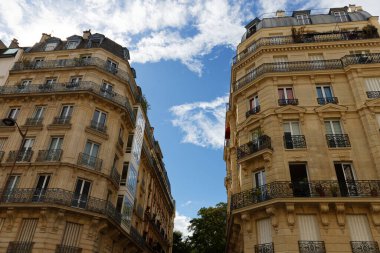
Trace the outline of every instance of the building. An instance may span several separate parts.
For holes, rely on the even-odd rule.
[[[13,66],[14,63],[19,60],[23,52],[23,49],[19,47],[18,43],[16,39],[13,39],[9,47],[6,47],[2,41],[0,39],[0,86],[4,85],[8,77],[9,71]]]
[[[246,253],[281,252],[285,253],[324,252],[334,253],[341,252],[379,252],[380,222],[380,46],[378,17],[372,15],[355,5],[349,7],[335,8],[320,14],[307,10],[295,11],[289,14],[284,11],[278,11],[275,17],[255,18],[246,27],[246,32],[237,48],[237,54],[232,64],[230,97],[226,115],[226,139],[224,153],[227,170],[225,181],[229,202],[226,252]]]
[[[159,143],[156,141],[146,113],[147,103],[136,81],[136,71],[129,66],[129,50],[101,34],[84,31],[83,36],[73,35],[64,40],[43,33],[40,41],[32,47],[25,49],[21,59],[12,66],[7,81],[0,89],[0,112],[2,119],[0,127],[0,252],[120,253],[141,252],[171,253],[173,225],[175,206]]]

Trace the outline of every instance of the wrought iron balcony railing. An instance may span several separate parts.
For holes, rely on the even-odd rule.
[[[269,183],[260,187],[254,188],[231,195],[231,208],[232,210],[241,208],[273,199],[282,198],[296,198],[300,197],[307,198],[324,198],[328,197],[332,198],[339,197],[352,197],[356,198],[361,197],[374,197],[378,198],[380,195],[380,180],[359,180],[343,181],[322,180],[318,181],[277,181]]]
[[[355,253],[378,253],[380,252],[379,248],[378,243],[377,241],[351,241],[350,244],[351,244],[352,252]]]
[[[58,161],[60,161],[63,150],[61,149],[52,149],[48,150],[39,150],[36,160],[38,162]]]
[[[243,51],[235,56],[233,59],[233,63],[234,65],[244,59],[253,52],[254,52],[259,48],[263,46],[282,45],[297,43],[311,43],[326,42],[346,40],[357,40],[364,39],[379,38],[378,34],[372,37],[367,36],[367,35],[360,31],[355,31],[353,32],[345,32],[313,33],[303,34],[297,38],[292,37],[294,36],[289,36],[267,37],[261,38],[255,41],[251,44]]]
[[[298,99],[278,99],[278,104],[279,106],[292,105],[297,105],[299,104]]]
[[[367,91],[366,93],[368,98],[380,98],[380,91]]]
[[[88,167],[97,171],[101,171],[102,163],[103,162],[102,159],[96,158],[98,157],[91,156],[85,153],[79,153],[78,160],[77,164],[80,165],[87,167]]]
[[[113,182],[118,186],[119,186],[120,182],[120,175],[115,167],[114,166],[111,170],[110,177]]]
[[[145,243],[145,240],[144,239],[140,234],[135,227],[131,226],[130,228],[130,232],[131,236],[140,247],[144,247]]]
[[[7,161],[8,162],[14,162],[16,159],[16,162],[30,162],[33,154],[33,150],[21,150],[18,154],[18,151],[10,151],[9,154]]]
[[[62,116],[58,117],[54,117],[53,124],[56,125],[66,125],[70,124],[71,118],[71,116]]]
[[[287,149],[294,149],[305,148],[307,147],[305,137],[304,135],[284,135],[284,147]]]
[[[100,132],[101,132],[105,133],[107,130],[107,126],[103,123],[97,121],[93,121],[93,119],[90,123],[90,128],[91,128]]]
[[[348,134],[326,134],[326,138],[327,142],[329,148],[336,148],[347,147],[351,147],[351,146]]]
[[[272,253],[276,252],[274,250],[274,244],[272,243],[267,243],[265,244],[261,244],[255,245],[255,253]]]
[[[25,126],[42,126],[43,118],[27,118],[26,123],[25,121]]]
[[[332,70],[343,69],[348,66],[358,64],[369,64],[380,63],[380,53],[370,53],[363,55],[347,55],[339,59],[328,60],[308,61],[281,62],[275,63],[265,63],[261,65],[254,69],[238,80],[233,83],[234,92],[248,85],[252,81],[267,73],[283,72],[302,71]]]
[[[136,85],[132,84],[130,80],[129,76],[127,72],[120,69],[110,68],[110,65],[105,61],[97,57],[93,57],[89,59],[81,59],[77,58],[71,59],[66,59],[65,61],[59,60],[51,60],[39,62],[36,65],[36,62],[16,62],[11,70],[12,71],[18,71],[40,69],[62,68],[69,67],[71,68],[76,67],[82,67],[93,66],[106,71],[122,79],[127,82],[132,93],[135,99],[135,101],[139,101],[140,98]]]
[[[302,253],[326,253],[325,245],[324,241],[298,241],[299,248],[299,252]]]
[[[251,115],[258,114],[256,113],[260,112],[260,105],[257,105],[257,106],[253,108],[246,112],[246,116],[247,118]]]
[[[72,246],[62,245],[57,245],[55,252],[56,253],[80,253],[82,252],[82,248]]]
[[[57,83],[51,84],[51,89],[41,89],[41,85],[35,84],[28,85],[27,89],[22,92],[24,94],[57,93],[80,92],[89,92],[97,95],[107,100],[117,104],[125,109],[128,113],[130,117],[132,124],[136,123],[135,122],[135,117],[131,106],[129,102],[128,98],[116,93],[114,96],[108,96],[104,94],[101,90],[101,85],[95,83],[90,81],[83,81],[75,83]],[[9,85],[0,87],[0,95],[12,95],[19,94],[20,91],[17,85]]]
[[[6,252],[9,253],[31,253],[33,248],[34,242],[33,242],[14,241],[11,242],[10,241]]]
[[[318,104],[323,105],[330,103],[334,104],[338,104],[338,98],[336,97],[325,97],[321,98],[317,98],[317,100]]]
[[[271,149],[271,139],[270,137],[266,135],[262,135],[257,139],[249,142],[237,148],[237,155],[238,159],[241,159],[249,155],[260,151],[266,149]]]

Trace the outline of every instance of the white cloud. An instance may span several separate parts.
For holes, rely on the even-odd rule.
[[[174,117],[172,121],[173,126],[179,127],[184,133],[183,142],[197,145],[203,147],[210,147],[215,149],[223,147],[224,137],[225,113],[225,104],[228,100],[228,95],[223,97],[218,97],[212,101],[208,102],[198,102],[179,105],[171,107],[170,110]]]
[[[188,230],[188,225],[189,227],[191,218],[180,214],[176,211],[176,213],[174,221],[174,231],[179,231],[184,235],[182,236],[187,237],[192,234],[192,232]]]
[[[181,207],[185,207],[191,205],[193,202],[190,200],[187,201],[181,205]]]

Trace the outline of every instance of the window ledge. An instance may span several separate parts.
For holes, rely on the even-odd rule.
[[[71,129],[71,124],[51,124],[47,126],[47,129],[50,130],[66,130]]]
[[[106,133],[101,132],[93,129],[94,128],[88,127],[86,127],[85,130],[85,132],[89,133],[104,139],[107,140],[109,139],[109,135]]]

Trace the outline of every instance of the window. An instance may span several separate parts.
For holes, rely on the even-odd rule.
[[[120,214],[122,210],[122,208],[124,197],[123,195],[118,195],[116,206],[116,209]]]
[[[368,98],[379,98],[380,96],[380,77],[375,77],[373,78],[366,78],[364,79],[366,87],[366,93]]]
[[[30,84],[31,86],[32,80],[30,79],[26,79],[22,80],[19,86],[19,89],[23,89],[29,86]]]
[[[117,74],[118,65],[117,63],[109,59],[107,61],[107,70],[110,72],[115,74],[116,72]]]
[[[76,76],[78,77],[71,77],[70,80],[70,87],[74,87],[78,86],[81,81],[82,81],[82,77],[80,76]]]
[[[358,191],[357,186],[355,182],[356,178],[352,164],[347,162],[342,163],[337,161],[334,165],[335,170],[338,182],[339,190],[337,188],[336,194],[339,192],[341,196],[356,196],[358,195]]]
[[[298,14],[300,15],[296,15],[296,18],[299,25],[305,25],[310,24],[310,19],[308,15],[306,14]]]
[[[265,170],[259,170],[261,171],[254,172],[253,175],[253,187],[256,188],[262,188],[262,186],[266,185],[266,181]]]
[[[256,224],[257,228],[257,232],[258,238],[257,237],[258,242],[258,246],[265,244],[273,243],[272,242],[272,229],[271,220],[270,218],[267,218],[263,219],[257,220]],[[261,252],[263,251],[259,251],[257,252]]]
[[[95,110],[91,123],[91,127],[97,129],[95,130],[105,131],[105,126],[107,115],[105,112],[99,110]]]
[[[20,109],[19,107],[15,108],[10,108],[9,112],[8,113],[7,118],[11,118],[15,120],[16,120],[19,113]]]
[[[81,61],[84,63],[90,63],[91,59],[91,55],[82,55],[81,57]]]
[[[283,123],[284,133],[284,140],[285,148],[287,149],[302,148],[306,148],[306,142],[304,136],[301,134],[300,125],[298,121],[288,121]]]
[[[327,120],[324,122],[325,124],[326,133],[329,134],[337,135],[338,134],[343,134],[343,130],[340,123],[340,120],[336,119],[337,120]]]
[[[42,67],[44,62],[44,58],[35,58],[34,61],[34,68],[40,68]]]
[[[44,196],[45,196],[48,185],[50,181],[50,175],[39,175],[33,196],[33,201],[35,202],[43,200]]]
[[[32,252],[33,243],[32,243],[37,226],[38,222],[38,218],[32,218],[34,219],[28,218],[23,218],[20,227],[18,235],[16,241],[23,245],[21,251],[28,252]],[[12,252],[12,250],[9,251]]]
[[[100,145],[91,141],[87,141],[85,148],[85,149],[84,153],[91,157],[96,158],[98,156],[98,152],[100,147]]]
[[[259,100],[258,95],[255,95],[249,99],[249,109],[251,110],[259,106]]]
[[[380,126],[380,114],[376,114],[376,117],[379,128]],[[1,150],[1,149],[0,148],[0,150]]]
[[[347,22],[348,20],[348,16],[346,12],[344,11],[336,11],[332,14],[334,14],[336,22]]]
[[[87,202],[89,195],[91,184],[91,182],[83,179],[78,179],[76,184],[73,198],[72,202],[72,206],[80,208],[86,208]]]
[[[45,108],[44,106],[36,106],[33,116],[33,119],[40,120],[38,119],[42,119],[44,114]]]
[[[346,216],[348,228],[349,228],[351,240],[353,242],[372,242],[373,240],[371,230],[367,216],[363,214],[347,214]],[[369,247],[368,250],[370,251],[365,251],[368,253],[374,253],[378,251],[374,250],[372,251]],[[352,251],[355,252],[357,251]]]
[[[29,162],[33,153],[32,154],[32,149],[34,142],[34,138],[26,138],[22,144],[21,153],[20,151],[18,158],[17,156],[17,161],[25,161]]]
[[[330,85],[319,85],[316,87],[317,93],[317,100],[318,104],[322,104],[321,105],[329,103],[338,103],[337,98],[334,97],[332,89]]]
[[[328,146],[329,148],[346,147],[351,147],[350,142],[348,136],[349,135],[344,134],[339,119],[334,120],[334,119],[330,120],[325,120],[326,137]]]
[[[18,183],[19,183],[20,175],[10,175],[7,180],[6,184],[4,188],[4,193],[8,196],[6,197],[10,197],[12,193],[17,187]]]
[[[301,133],[299,123],[298,121],[288,121],[283,123],[284,133],[288,133],[292,135],[300,135]]]
[[[126,184],[127,177],[128,173],[129,164],[128,162],[124,162],[123,165],[122,176],[121,174],[120,184],[121,186],[125,186]]]
[[[128,172],[127,181],[127,187],[130,192],[133,196],[135,194],[137,181],[137,173],[133,166],[131,165]]]
[[[279,99],[278,101],[279,105],[286,105],[290,104],[293,105],[297,105],[299,101],[294,98],[293,89],[292,87],[280,87],[278,88],[278,93]]]
[[[57,79],[58,78],[47,78],[45,82],[46,87],[47,86],[50,86],[56,83]]]
[[[63,119],[71,118],[72,113],[73,109],[73,105],[63,105],[60,113],[60,118]]]
[[[79,247],[79,245],[81,237],[81,232],[83,229],[83,225],[75,223],[70,222],[66,222],[66,224],[62,239],[61,245],[68,246],[69,246],[68,251],[72,251],[76,252],[70,247]],[[65,252],[65,250],[62,251]]]
[[[55,42],[53,43],[47,43],[45,47],[45,51],[53,51],[56,47],[56,46],[59,44]]]
[[[66,49],[74,49],[78,46],[79,42],[77,41],[67,41],[66,45]]]
[[[63,139],[63,137],[52,137],[51,140],[49,147],[49,150],[60,150],[62,145]]]
[[[56,64],[57,67],[65,67],[68,60],[69,59],[57,59]]]
[[[297,214],[297,218],[299,230],[300,238],[299,245],[299,249],[300,253],[306,253],[310,252],[308,247],[310,247],[315,246],[313,247],[320,249],[317,251],[322,252],[326,252],[322,250],[324,247],[324,243],[325,242],[321,241],[320,235],[319,224],[316,215],[311,215]]]
[[[113,89],[113,85],[107,82],[103,82],[101,87],[101,91],[104,92],[103,95],[108,96],[113,96],[114,94]]]
[[[126,153],[130,153],[132,148],[134,134],[132,133],[133,134],[129,134],[128,137],[126,151]]]

